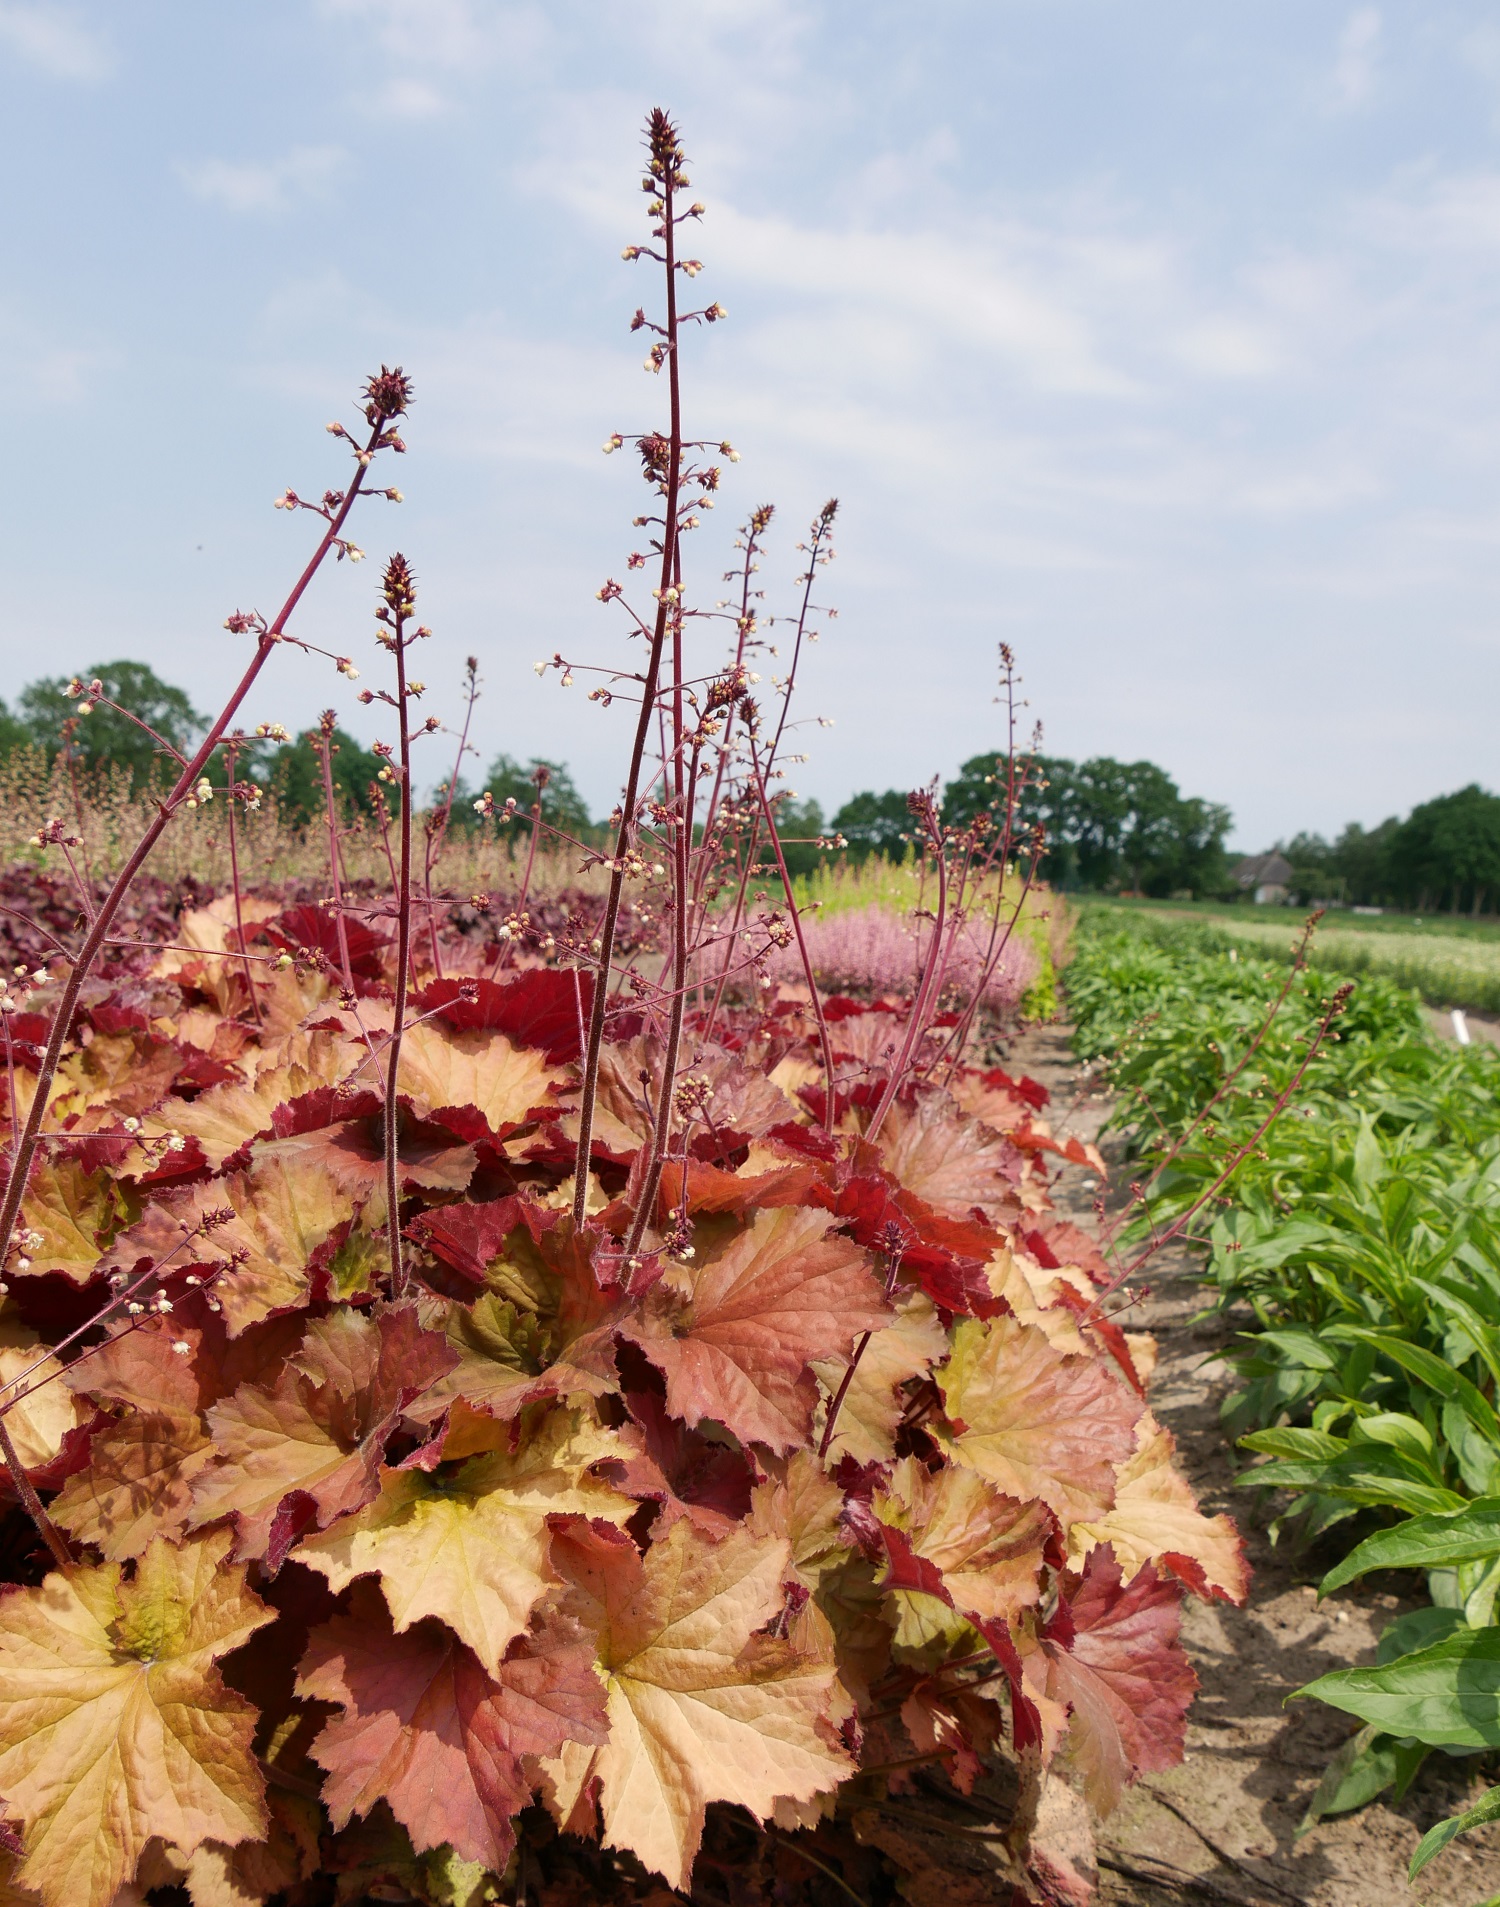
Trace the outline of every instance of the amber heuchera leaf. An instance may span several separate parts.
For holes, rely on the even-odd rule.
[[[271,1387],[247,1383],[207,1413],[219,1461],[195,1480],[191,1522],[198,1527],[231,1512],[238,1518],[240,1557],[265,1557],[272,1548],[273,1526],[284,1498],[296,1491],[310,1499],[312,1518],[321,1527],[376,1496],[383,1448],[403,1408],[454,1363],[454,1355],[439,1334],[422,1330],[413,1307],[395,1305],[372,1316],[346,1308],[309,1324],[302,1345]]]
[[[410,1098],[416,1111],[425,1118],[446,1109],[472,1107],[480,1113],[493,1134],[504,1137],[527,1119],[529,1112],[553,1103],[553,1088],[563,1084],[564,1074],[550,1066],[539,1052],[514,1046],[503,1033],[480,1030],[457,1032],[429,1021],[410,1026],[403,1037],[397,1090]]]
[[[1069,1533],[1069,1557],[1075,1569],[1096,1543],[1109,1543],[1128,1582],[1147,1562],[1158,1561],[1198,1593],[1241,1603],[1248,1593],[1249,1573],[1242,1540],[1228,1515],[1204,1516],[1186,1480],[1173,1464],[1174,1443],[1171,1434],[1147,1411],[1137,1427],[1137,1451],[1118,1469],[1114,1507],[1097,1522],[1077,1523]]]
[[[229,1157],[258,1136],[271,1134],[275,1109],[321,1086],[332,1086],[365,1056],[360,1045],[319,1034],[308,1045],[305,1065],[301,1060],[261,1071],[250,1085],[228,1083],[208,1089],[193,1100],[169,1100],[144,1124],[148,1136],[174,1131],[198,1140],[211,1168],[217,1171]]]
[[[864,1251],[847,1238],[831,1233],[832,1215],[801,1207],[758,1213],[747,1230],[703,1265],[652,1288],[641,1319],[624,1328],[666,1378],[668,1410],[691,1425],[712,1417],[742,1439],[782,1453],[808,1441],[818,1387],[808,1368],[813,1359],[847,1354],[858,1334],[879,1330],[891,1319]]]
[[[1181,1591],[1148,1564],[1126,1585],[1108,1545],[1092,1550],[1080,1581],[1076,1578],[1026,1665],[1028,1681],[1037,1676],[1048,1698],[1071,1707],[1068,1750],[1083,1774],[1087,1796],[1103,1814],[1116,1806],[1125,1783],[1141,1773],[1175,1766],[1182,1759],[1186,1714],[1198,1682],[1179,1640]]]
[[[936,1089],[923,1089],[910,1105],[898,1101],[891,1109],[880,1134],[880,1147],[891,1175],[928,1204],[961,1219],[977,1208],[988,1217],[1002,1216],[1014,1209],[1016,1188],[1020,1182],[1021,1155],[1011,1141],[960,1110],[950,1094]]]
[[[28,1252],[31,1276],[56,1271],[83,1285],[96,1274],[102,1247],[125,1209],[119,1190],[104,1173],[88,1173],[78,1161],[66,1159],[51,1160],[43,1157],[34,1168],[22,1203],[22,1223],[42,1240]]]
[[[146,1263],[166,1263],[171,1271],[222,1267],[234,1252],[244,1253],[242,1262],[219,1278],[214,1289],[232,1334],[278,1310],[307,1302],[310,1259],[339,1226],[355,1216],[355,1201],[311,1161],[269,1159],[222,1179],[194,1185],[149,1205],[138,1222],[120,1235],[99,1268],[130,1273]],[[204,1232],[205,1216],[228,1210],[233,1218]]]
[[[642,1558],[626,1537],[611,1544],[587,1528],[558,1537],[556,1555],[576,1585],[563,1606],[595,1635],[606,1680],[610,1733],[607,1746],[570,1750],[549,1768],[552,1807],[562,1821],[570,1818],[593,1778],[599,1781],[607,1845],[629,1849],[676,1888],[684,1887],[701,1838],[706,1806],[715,1799],[734,1802],[765,1821],[780,1797],[802,1802],[833,1788],[853,1771],[825,1722],[835,1685],[832,1668],[810,1663],[786,1643],[757,1632],[782,1609],[791,1546],[742,1531],[712,1543],[684,1519]]]
[[[163,1319],[129,1329],[78,1359],[67,1371],[65,1383],[76,1393],[127,1407],[123,1416],[94,1430],[87,1464],[74,1472],[50,1507],[54,1519],[73,1537],[98,1547],[110,1562],[141,1555],[155,1536],[180,1536],[191,1506],[191,1481],[214,1454],[200,1417],[201,1389],[197,1365],[202,1335],[196,1328]]]
[[[190,1853],[208,1839],[231,1846],[264,1835],[267,1823],[261,1779],[250,1751],[255,1710],[223,1685],[214,1660],[239,1646],[273,1615],[245,1587],[245,1570],[227,1565],[228,1533],[217,1533],[178,1548],[159,1540],[142,1556],[130,1580],[112,1563],[49,1576],[39,1588],[14,1591],[0,1602],[0,1786],[9,1816],[22,1822],[25,1858],[15,1877],[52,1907],[105,1907],[134,1872],[146,1842],[155,1835]]]
[[[933,1473],[911,1456],[895,1463],[888,1482],[876,1491],[872,1505],[881,1521],[906,1535],[916,1556],[936,1566],[957,1610],[986,1619],[1015,1619],[1039,1601],[1043,1550],[1054,1524],[1050,1513],[1040,1501],[1021,1502],[1003,1494],[974,1471],[944,1466]]]
[[[32,1331],[9,1318],[0,1327],[0,1404],[6,1406],[6,1425],[22,1465],[30,1470],[46,1465],[59,1454],[65,1435],[87,1416],[67,1387],[61,1366]]]
[[[599,1242],[597,1232],[575,1235],[569,1217],[542,1210],[517,1197],[447,1207],[414,1221],[407,1233],[452,1267],[490,1287],[473,1305],[450,1304],[446,1332],[459,1361],[416,1413],[428,1418],[458,1398],[496,1417],[508,1418],[535,1399],[584,1393],[597,1397],[617,1388],[614,1330],[633,1302],[615,1285],[601,1286],[590,1255]]]
[[[831,1465],[847,1454],[860,1464],[889,1460],[894,1456],[894,1437],[903,1409],[895,1387],[918,1375],[924,1376],[948,1354],[948,1340],[931,1299],[920,1289],[906,1287],[894,1298],[895,1319],[872,1336],[864,1348],[841,1404],[826,1457]],[[812,1367],[832,1399],[847,1371],[849,1358],[818,1358]]]
[[[638,1504],[589,1472],[589,1466],[627,1453],[616,1437],[576,1412],[557,1410],[541,1422],[525,1425],[516,1451],[498,1450],[428,1474],[419,1469],[384,1471],[377,1500],[297,1547],[295,1559],[322,1572],[337,1592],[356,1577],[377,1571],[397,1629],[404,1630],[424,1617],[438,1617],[455,1630],[493,1674],[512,1641],[525,1630],[541,1597],[560,1582],[549,1562],[549,1516],[579,1514],[624,1524]]]
[[[1132,1407],[1122,1383],[1098,1360],[1056,1352],[1040,1329],[1001,1317],[989,1321],[965,1320],[954,1330],[952,1358],[938,1378],[950,1429],[943,1439],[954,1460],[977,1471],[1002,1491],[1022,1501],[1040,1497],[1066,1523],[1102,1516],[1114,1502],[1115,1468],[1132,1453],[1139,1403]]]
[[[523,1756],[553,1756],[569,1741],[595,1746],[605,1740],[604,1698],[588,1638],[556,1619],[535,1635],[518,1640],[492,1678],[465,1646],[437,1622],[425,1622],[398,1636],[374,1586],[358,1586],[349,1611],[314,1631],[299,1671],[298,1695],[337,1704],[345,1711],[326,1725],[312,1746],[313,1757],[330,1775],[323,1794],[336,1828],[385,1799],[419,1851],[450,1844],[462,1858],[502,1872],[514,1843],[512,1817],[529,1799],[532,1782],[520,1764]]]
[[[95,1546],[112,1562],[140,1555],[156,1537],[179,1537],[192,1508],[191,1482],[212,1458],[212,1446],[197,1416],[133,1413],[93,1435],[88,1465],[71,1475],[50,1507],[54,1520],[75,1539]]]

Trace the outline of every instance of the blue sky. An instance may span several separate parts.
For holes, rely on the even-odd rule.
[[[772,589],[794,572],[791,534],[830,493],[843,503],[829,596],[841,606],[805,673],[801,712],[827,715],[796,785],[834,805],[856,787],[917,783],[996,743],[995,643],[1013,643],[1051,751],[1151,758],[1236,813],[1239,844],[1382,816],[1473,779],[1494,785],[1500,657],[1500,19],[1487,4],[1349,5],[1293,0],[1205,8],[1199,0],[708,1],[678,9],[608,0],[264,0],[240,9],[169,0],[0,0],[0,352],[6,365],[1,696],[38,674],[139,655],[209,706],[235,677],[243,646],[220,628],[230,608],[274,606],[310,539],[270,503],[289,484],[314,495],[343,471],[324,427],[378,362],[402,362],[418,383],[399,508],[371,505],[357,532],[373,561],[323,578],[299,626],[374,674],[373,559],[400,543],[417,567],[434,640],[421,668],[439,708],[471,651],[486,676],[474,734],[482,750],[562,757],[599,808],[622,773],[627,720],[532,674],[542,655],[613,661],[627,651],[594,592],[630,550],[639,490],[626,460],[598,454],[607,432],[656,423],[665,391],[642,373],[627,317],[652,286],[618,251],[641,234],[637,129],[655,102],[679,115],[708,217],[696,245],[731,320],[690,343],[689,426],[743,452],[696,563],[709,596],[740,513],[772,498],[788,532],[764,570]],[[381,731],[327,667],[284,654],[248,713],[300,725],[333,700],[362,735]]]

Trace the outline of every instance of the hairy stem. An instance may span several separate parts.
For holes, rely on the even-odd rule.
[[[763,775],[752,741],[751,748],[752,771],[768,838],[775,857],[811,1000],[811,1004],[818,1032],[825,1075],[824,1129],[831,1136],[836,1122],[835,1103],[836,1094],[832,1048],[822,1003],[805,938],[800,914]]]
[[[177,807],[193,787],[279,641],[280,635],[338,536],[360,490],[386,419],[378,419],[344,500],[275,619],[258,640],[256,652],[231,697],[143,833],[98,910],[66,980],[38,1072],[36,1092],[19,1144],[14,1150],[0,1208],[0,1252],[9,1252],[55,1076],[83,987],[134,880],[150,856]],[[23,1503],[31,1510],[36,1497],[7,1435],[0,1442],[0,1452]],[[45,1534],[52,1527],[44,1515],[38,1526]]]
[[[405,1020],[411,944],[411,827],[412,789],[410,769],[410,738],[406,681],[404,617],[398,610],[395,621],[395,648],[401,777],[400,786],[397,973],[391,1038],[388,1050],[384,1132],[391,1286],[392,1298],[403,1298],[406,1288],[399,1219],[399,1116],[397,1104],[397,1082]]]
[[[669,380],[669,424],[662,553],[658,602],[639,715],[616,836],[610,887],[601,931],[597,973],[582,1080],[573,1217],[574,1226],[581,1229],[585,1221],[592,1134],[609,983],[624,879],[624,857],[635,829],[641,774],[658,688],[669,618],[668,592],[675,571],[682,458],[681,402],[679,368],[674,207],[675,198],[674,167],[668,164],[662,189],[666,292],[666,364]],[[663,1088],[670,1095],[670,1081]]]

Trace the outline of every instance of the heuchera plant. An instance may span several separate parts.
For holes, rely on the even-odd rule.
[[[1245,1576],[1233,1527],[1199,1512],[1143,1395],[1151,1349],[1105,1314],[1114,1278],[1096,1246],[1049,1205],[1048,1158],[1102,1170],[1094,1152],[1048,1131],[1040,1087],[975,1060],[1021,887],[1043,844],[1014,838],[1017,753],[995,815],[951,832],[928,795],[911,800],[934,894],[911,996],[877,1004],[772,982],[767,963],[804,943],[776,827],[792,679],[815,620],[836,507],[817,513],[768,706],[752,693],[769,643],[756,575],[773,512],[750,514],[725,599],[691,607],[689,548],[732,451],[685,437],[679,371],[688,328],[726,315],[679,302],[701,267],[679,245],[696,220],[676,130],[660,112],[647,125],[648,243],[627,250],[662,267],[664,310],[634,317],[668,397],[662,427],[625,437],[643,467],[642,605],[612,580],[598,594],[627,618],[630,658],[601,671],[593,699],[635,705],[634,743],[607,853],[607,902],[539,947],[522,910],[481,945],[432,882],[448,808],[414,847],[413,744],[439,724],[413,717],[417,581],[403,556],[388,560],[376,614],[395,738],[384,749],[392,894],[375,906],[344,891],[331,793],[329,898],[295,907],[239,889],[182,916],[166,942],[123,932],[134,878],[184,802],[257,800],[235,776],[235,713],[327,554],[356,556],[346,519],[378,460],[398,451],[412,387],[399,370],[369,381],[348,490],[280,501],[325,526],[281,612],[229,618],[255,645],[243,680],[104,898],[81,882],[79,931],[4,988],[7,1161],[0,1447],[15,1505],[0,1623],[0,1786],[13,1898],[104,1907],[127,1885],[182,1881],[200,1907],[364,1873],[360,1826],[382,1802],[407,1838],[406,1885],[453,1900],[457,1874],[505,1876],[528,1803],[686,1887],[710,1803],[734,1803],[791,1834],[928,1759],[965,1789],[988,1756],[1011,1756],[1023,1777],[1011,1854],[1019,1883],[1042,1773],[1064,1747],[1101,1808],[1138,1772],[1176,1761],[1194,1678],[1177,1641],[1181,1592],[1241,1597]],[[625,895],[661,936],[621,958]]]

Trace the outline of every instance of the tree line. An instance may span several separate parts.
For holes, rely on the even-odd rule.
[[[1224,845],[1232,817],[1223,805],[1183,795],[1169,773],[1152,763],[1037,755],[1031,760],[1020,799],[1018,837],[1025,840],[1039,823],[1045,834],[1045,877],[1063,888],[1216,898],[1238,894]],[[1292,867],[1291,894],[1300,904],[1319,900],[1482,914],[1500,906],[1500,798],[1473,784],[1367,829],[1351,822],[1333,842],[1306,831],[1277,846]],[[24,687],[13,711],[0,701],[0,755],[30,745],[53,759],[66,746],[85,770],[124,770],[136,791],[162,775],[168,762],[150,732],[183,753],[208,724],[185,693],[140,662],[121,660],[82,672],[81,681],[100,680],[104,694],[85,716],[64,675]],[[782,796],[777,806],[791,872],[806,873],[830,854],[823,842],[843,837],[849,858],[905,855],[913,837],[906,789],[856,793],[828,819],[818,801]],[[324,799],[322,763],[313,729],[279,744],[251,737],[237,756],[237,774],[262,782],[293,826],[322,817]],[[480,783],[501,807],[509,799],[528,812],[536,801],[539,770],[543,818],[561,832],[584,837],[596,828],[566,764],[499,754]],[[979,813],[1004,808],[1006,758],[983,754],[967,760],[943,787],[943,819],[950,826],[967,827]],[[399,791],[379,781],[382,759],[342,729],[334,728],[337,795],[347,813],[373,816],[376,785],[393,810]],[[455,789],[453,826],[475,825],[468,786]]]
[[[128,774],[132,792],[175,779],[175,764],[156,739],[185,755],[206,730],[210,719],[195,709],[187,693],[162,679],[147,664],[123,659],[82,671],[77,678],[61,676],[34,681],[20,692],[14,711],[0,701],[0,755],[30,746],[53,760],[66,748],[85,774],[109,770]],[[275,799],[279,816],[298,827],[324,816],[325,794],[319,733],[314,727],[280,742],[255,735],[236,749],[236,779],[259,781]],[[576,834],[591,827],[589,812],[565,765],[534,759],[522,764],[502,752],[491,765],[483,783],[500,807],[509,799],[528,812],[537,799],[537,770],[546,769],[541,795],[543,817],[556,828]],[[399,807],[399,789],[381,780],[382,758],[337,726],[332,731],[336,796],[345,814],[373,817],[377,786],[390,812]],[[451,826],[462,829],[476,824],[469,787],[461,781],[455,788]],[[73,680],[102,685],[99,699],[69,694]],[[226,772],[221,760],[208,777],[222,787]]]
[[[1059,756],[1031,757],[1017,805],[1017,840],[1027,841],[1040,824],[1045,842],[1044,876],[1059,888],[1135,892],[1161,897],[1217,894],[1229,886],[1224,841],[1233,820],[1227,807],[1182,794],[1172,777],[1155,763],[1098,757],[1077,763]],[[846,838],[851,855],[901,854],[912,827],[905,792],[893,789],[881,794],[866,790],[850,799],[833,818],[832,829]],[[1002,815],[1006,801],[1006,758],[983,754],[966,761],[943,789],[943,820],[948,826],[967,827],[982,810]]]
[[[1163,896],[1229,890],[1223,842],[1231,822],[1227,808],[1182,795],[1169,774],[1153,764],[1038,756],[1031,761],[1020,802],[1018,838],[1029,838],[1038,823],[1046,830],[1046,876],[1060,887],[1134,891]],[[0,754],[30,745],[53,759],[66,747],[85,772],[107,769],[128,774],[134,791],[166,777],[171,764],[152,734],[184,754],[208,725],[187,694],[141,662],[124,660],[94,666],[75,679],[102,684],[98,700],[69,694],[70,676],[36,680],[21,691],[14,712],[0,701]],[[842,836],[847,856],[858,861],[877,853],[900,859],[911,845],[911,819],[905,789],[857,793],[829,819],[817,801],[783,794],[776,802],[790,872],[803,874],[830,857],[827,842]],[[236,777],[260,781],[273,796],[282,818],[297,826],[322,818],[324,802],[323,769],[316,728],[279,742],[251,736],[236,752]],[[479,784],[502,806],[509,800],[528,812],[540,795],[543,819],[561,832],[586,837],[595,825],[566,765],[537,758],[522,762],[502,752]],[[380,782],[382,758],[337,726],[332,735],[337,796],[347,814],[373,816],[376,786],[392,811],[400,799],[394,785]],[[1004,805],[1004,758],[987,755],[967,760],[943,790],[943,818],[948,825],[967,827],[979,812]],[[462,781],[454,791],[452,826],[474,826],[471,788]],[[222,763],[210,777],[223,783]]]
[[[1315,833],[1301,833],[1278,848],[1294,870],[1290,888],[1297,901],[1333,900],[1355,905],[1390,905],[1419,912],[1490,913],[1500,906],[1500,797],[1474,784],[1415,806],[1404,819],[1392,816],[1370,830],[1351,822],[1332,843]]]

